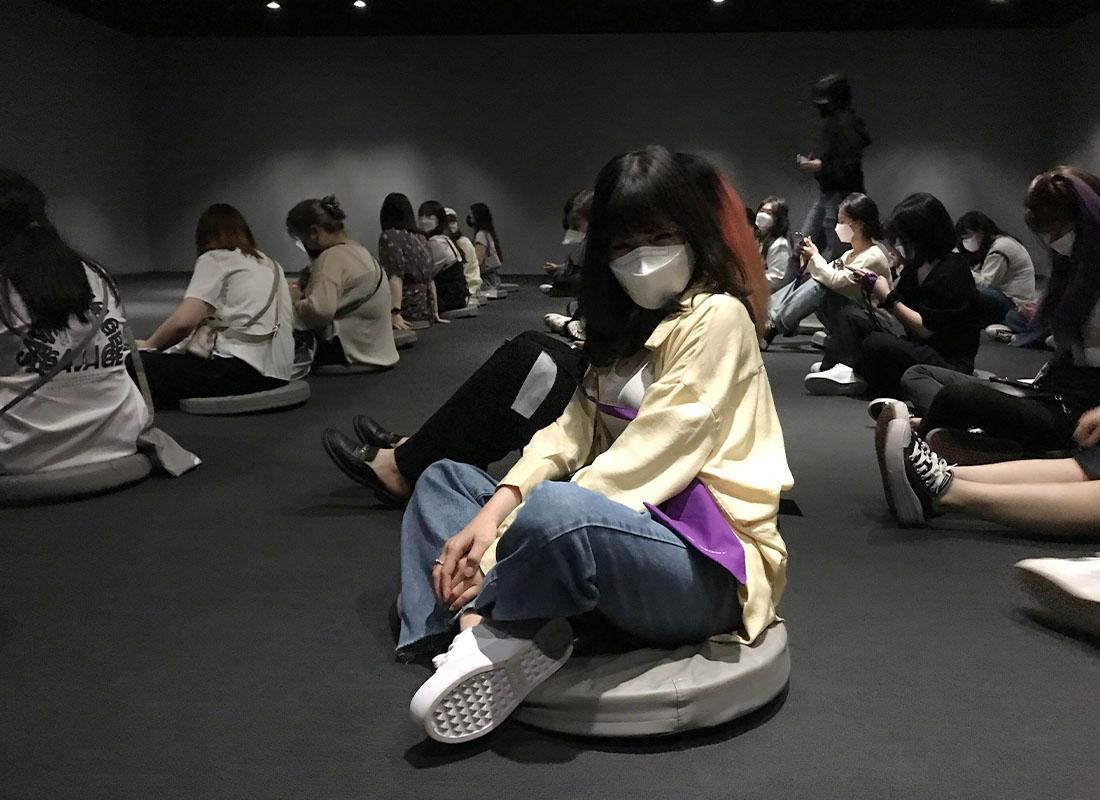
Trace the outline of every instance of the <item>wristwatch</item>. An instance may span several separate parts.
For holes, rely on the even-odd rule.
[[[401,314],[401,308],[391,308],[391,315],[397,315]]]
[[[899,299],[895,291],[891,291],[879,304],[879,308],[884,309],[889,311],[893,309],[898,302]]]

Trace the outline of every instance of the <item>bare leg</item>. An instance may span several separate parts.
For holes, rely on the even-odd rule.
[[[957,475],[940,500],[944,510],[958,511],[1014,528],[1050,534],[1087,533],[1097,534],[1100,530],[1100,481],[1065,483],[1041,483],[993,484],[973,482],[962,479]]]
[[[474,612],[468,612],[459,617],[458,623],[460,631],[465,631],[482,623],[484,617]]]
[[[955,478],[974,483],[1008,485],[1025,484],[1080,483],[1089,479],[1076,461],[1070,458],[1064,459],[1044,459],[1016,461],[977,466],[959,467],[954,469]]]
[[[368,463],[388,491],[401,498],[408,498],[411,494],[411,487],[405,477],[400,473],[395,462],[393,449],[380,449],[373,461]]]

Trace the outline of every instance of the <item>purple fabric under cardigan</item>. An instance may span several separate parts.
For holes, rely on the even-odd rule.
[[[656,521],[667,527],[699,552],[717,563],[733,575],[743,585],[747,582],[744,548],[707,488],[697,477],[681,492],[658,506],[644,502],[645,507]],[[636,409],[604,403],[589,397],[603,413],[620,420],[633,421],[638,414]]]

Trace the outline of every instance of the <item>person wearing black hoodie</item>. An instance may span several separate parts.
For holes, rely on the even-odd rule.
[[[835,234],[838,209],[845,197],[854,192],[865,193],[862,159],[863,150],[872,143],[864,122],[853,110],[851,90],[847,77],[840,74],[829,74],[816,81],[813,87],[813,100],[821,116],[815,146],[808,157],[800,154],[797,158],[799,166],[814,175],[820,187],[820,195],[808,212],[801,232],[813,240],[827,260],[838,257],[842,248]]]

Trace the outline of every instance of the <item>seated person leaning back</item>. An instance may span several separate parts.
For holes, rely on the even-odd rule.
[[[489,693],[487,723],[459,734],[467,739],[487,732],[501,722],[531,689],[567,661],[572,644],[567,619],[596,611],[611,625],[640,642],[670,648],[720,635],[751,643],[773,622],[785,579],[786,551],[775,524],[780,492],[792,484],[775,407],[757,343],[744,274],[761,271],[758,253],[747,235],[740,252],[732,251],[686,167],[665,148],[652,147],[615,157],[598,175],[582,280],[582,302],[588,309],[590,370],[557,421],[535,434],[517,464],[500,483],[475,467],[444,460],[430,467],[418,481],[402,526],[400,655],[413,656],[453,640],[435,673],[413,697],[411,712],[433,739],[456,741],[443,709],[460,709],[487,668],[508,670],[556,643],[515,693]]]

